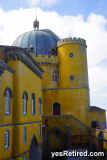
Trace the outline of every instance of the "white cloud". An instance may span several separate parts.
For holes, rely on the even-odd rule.
[[[96,104],[100,107],[106,107],[107,103],[106,97],[107,85],[107,67],[106,63],[107,57],[107,29],[106,31],[107,20],[101,15],[97,15],[92,13],[87,17],[87,21],[84,21],[84,19],[83,15],[77,15],[76,17],[72,16],[61,16],[57,13],[53,11],[51,12],[45,12],[39,8],[37,8],[38,18],[38,19],[40,23],[40,28],[47,28],[53,30],[56,34],[62,38],[65,38],[73,36],[74,37],[78,37],[86,39],[87,45],[88,46],[87,51],[88,64],[89,74],[89,84],[91,91],[91,102],[92,106],[96,101]],[[1,7],[0,12],[0,44],[5,45],[11,45],[16,38],[21,34],[28,31],[33,30],[33,22],[35,19],[35,9],[31,7],[32,8],[26,9],[21,8],[18,10],[14,10],[6,12],[3,11]],[[102,103],[104,97],[104,104],[101,105],[101,101]],[[101,97],[99,98],[97,100],[97,97]]]
[[[62,0],[28,0],[28,4],[31,6],[39,6],[46,7],[50,7],[56,4],[60,4],[58,3]]]

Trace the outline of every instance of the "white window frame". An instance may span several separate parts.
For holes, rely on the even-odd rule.
[[[9,133],[9,129],[6,129],[5,133],[4,146],[4,147],[6,151],[9,147],[9,140],[10,138]]]
[[[35,95],[36,94],[32,93],[32,115],[35,115]]]
[[[26,127],[24,127],[23,130],[23,144],[26,144]]]
[[[58,70],[56,69],[57,70],[52,70],[52,82],[53,82],[57,83],[58,81]],[[57,80],[55,80],[55,78],[57,75]]]
[[[23,115],[26,115],[27,113],[27,97],[24,93],[23,102]]]
[[[10,114],[10,110],[11,100],[10,96],[9,91],[6,91],[5,102],[5,114],[8,115]]]
[[[41,104],[41,98],[39,98],[39,115],[41,115],[41,106],[42,102]]]

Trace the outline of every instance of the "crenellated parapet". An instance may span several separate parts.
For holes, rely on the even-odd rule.
[[[34,53],[30,53],[30,54],[34,59],[41,67],[42,63],[44,67],[45,65],[48,66],[54,66],[52,67],[56,66],[56,68],[59,64],[59,57],[57,56],[52,55],[48,56],[50,55],[46,55],[42,56],[40,53],[37,57]]]
[[[86,46],[86,40],[79,38],[73,37],[68,38],[60,39],[57,43],[57,47],[61,45],[66,44],[73,43],[82,44]]]

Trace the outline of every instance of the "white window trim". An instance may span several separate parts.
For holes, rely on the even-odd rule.
[[[11,100],[10,96],[9,91],[6,91],[5,102],[5,113],[6,115],[10,115],[10,110]]]
[[[26,95],[24,95],[23,102],[23,115],[27,115],[27,99]]]
[[[35,115],[35,95],[36,94],[32,93],[32,115]]]
[[[6,151],[9,147],[10,136],[9,133],[9,129],[7,129],[6,128],[5,133],[4,146],[4,147]],[[7,145],[6,146],[6,144],[7,144]]]
[[[39,115],[41,115],[41,98],[39,98]]]
[[[59,103],[60,105],[60,116],[61,114],[61,104],[57,101],[53,103],[52,106],[52,116],[53,114],[53,107],[55,103]],[[57,116],[59,116],[58,114]]]
[[[58,75],[59,72],[58,71],[58,69],[53,69],[52,72],[52,82],[57,83],[58,83],[58,79],[60,79],[58,77],[59,73]],[[53,78],[53,72],[56,71],[58,72],[57,74],[54,74],[54,81]],[[55,75],[57,75],[57,81],[55,81]]]
[[[26,144],[26,127],[24,127],[23,130],[23,144]]]

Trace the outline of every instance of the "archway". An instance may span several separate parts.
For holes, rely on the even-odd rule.
[[[59,127],[55,127],[51,129],[50,129],[47,134],[46,137],[46,144],[48,147],[48,157],[50,157],[50,142],[49,138],[50,134],[54,131],[58,131],[62,134],[63,138],[63,149],[65,149],[66,141],[66,136],[62,129],[58,128]],[[57,146],[56,148],[56,152],[58,150]]]
[[[38,143],[35,135],[33,133],[33,136],[31,140],[30,148],[29,155],[29,160],[38,160]]]

